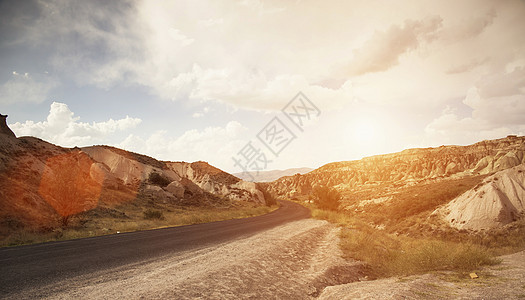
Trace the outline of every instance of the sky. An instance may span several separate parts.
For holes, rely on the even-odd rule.
[[[9,115],[8,124],[18,136],[32,135],[64,147],[110,145],[169,161],[205,161],[228,172],[235,172],[308,167],[315,168],[329,162],[359,159],[366,156],[400,151],[407,148],[470,144],[486,139],[502,138],[510,134],[525,135],[525,1],[446,0],[442,1],[403,0],[399,1],[266,1],[262,0],[166,1],[44,1],[0,1],[0,113]]]

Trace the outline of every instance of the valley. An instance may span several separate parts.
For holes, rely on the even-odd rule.
[[[0,135],[1,241],[3,246],[30,245],[0,249],[2,298],[68,298],[73,296],[92,298],[166,297],[191,298],[228,298],[240,296],[259,298],[278,297],[304,299],[380,295],[385,284],[395,287],[392,294],[410,297],[420,294],[413,287],[422,286],[428,295],[466,297],[474,286],[463,287],[466,272],[478,272],[492,295],[507,286],[491,279],[507,276],[523,277],[523,267],[515,262],[525,248],[525,138],[516,136],[480,142],[469,146],[444,146],[436,148],[414,149],[352,161],[331,163],[304,174],[297,173],[268,182],[245,181],[203,162],[169,162],[108,146],[63,148],[33,137],[17,137],[6,130]],[[498,264],[510,264],[512,271],[500,272]],[[522,290],[515,288],[508,297],[517,297]],[[434,290],[433,285],[447,286],[445,290]]]

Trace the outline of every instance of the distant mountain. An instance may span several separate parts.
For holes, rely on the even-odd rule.
[[[309,172],[313,170],[312,168],[302,167],[304,168],[292,168],[284,170],[275,170],[255,172],[233,173],[233,175],[243,180],[249,181],[260,182],[270,182],[278,179],[284,176],[289,176],[297,174],[304,174]]]
[[[7,127],[4,116],[0,114],[0,197],[0,236],[8,234],[10,230],[25,228],[35,229],[52,228],[58,223],[67,223],[69,217],[96,209],[107,212],[118,206],[127,205],[132,210],[163,207],[174,208],[188,206],[198,206],[227,207],[238,201],[246,201],[258,204],[266,204],[266,199],[259,185],[255,183],[243,181],[204,162],[165,162],[146,156],[107,146],[96,146],[81,148],[63,148],[34,137],[16,137]]]

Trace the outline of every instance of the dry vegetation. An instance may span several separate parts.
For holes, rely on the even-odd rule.
[[[398,275],[407,275],[423,273],[438,270],[449,270],[466,271],[475,270],[483,265],[499,263],[488,248],[471,242],[458,242],[427,238],[417,238],[400,235],[391,234],[376,228],[362,221],[339,212],[326,211],[314,209],[312,214],[315,218],[324,219],[342,226],[341,235],[341,247],[346,257],[366,262],[371,268],[373,276],[384,277]]]
[[[342,209],[335,211],[322,210],[312,206],[312,214],[314,218],[327,220],[341,226],[341,247],[346,257],[364,261],[370,266],[373,276],[380,277],[426,273],[430,271],[451,270],[462,272],[477,270],[483,265],[489,265],[498,263],[497,255],[507,254],[525,249],[525,218],[498,230],[482,232],[472,232],[454,229],[441,222],[432,213],[437,207],[450,201],[464,192],[480,183],[485,176],[440,181],[432,183],[424,183],[406,187],[376,186],[367,190],[343,194]],[[380,198],[380,201],[366,201]]]
[[[271,206],[260,206],[247,202],[238,202],[221,208],[213,207],[200,207],[196,206],[180,207],[161,205],[157,205],[152,208],[147,208],[139,205],[127,204],[111,208],[100,207],[84,213],[72,216],[68,227],[44,228],[37,230],[18,230],[0,241],[0,246],[11,246],[72,239],[143,230],[167,227],[171,227],[194,224],[249,217],[265,214],[277,209],[277,205]]]

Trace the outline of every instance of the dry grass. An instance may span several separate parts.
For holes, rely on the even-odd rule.
[[[375,189],[346,195],[349,203],[359,204],[360,201],[365,200],[383,197],[389,197],[392,199],[384,203],[364,205],[364,207],[352,206],[348,207],[353,212],[355,208],[355,216],[364,220],[370,221],[376,224],[384,224],[390,232],[399,231],[405,231],[410,227],[419,224],[421,214],[426,216],[439,206],[449,202],[466,191],[472,188],[481,182],[487,176],[483,175],[458,179],[451,179],[428,183],[422,183],[412,186],[401,187],[392,189],[387,186],[379,186]]]
[[[366,262],[372,268],[373,274],[379,277],[398,275],[407,275],[423,273],[439,270],[449,270],[462,271],[477,270],[480,266],[495,264],[499,262],[486,247],[469,242],[462,243],[426,238],[415,238],[394,235],[378,229],[362,221],[339,212],[322,211],[314,209],[311,214],[316,218],[324,219],[342,226],[341,235],[341,248],[346,257]]]
[[[88,220],[75,219],[76,225],[63,229],[56,229],[45,232],[41,232],[22,230],[14,232],[6,238],[0,241],[0,247],[39,243],[53,241],[66,240],[126,232],[151,229],[204,223],[262,215],[270,212],[278,208],[278,205],[270,206],[258,206],[248,203],[228,208],[204,208],[194,207],[165,210],[161,211],[163,218],[143,218],[151,213],[146,212],[146,214],[140,210],[126,212],[128,217],[124,218],[106,217],[99,217]]]

